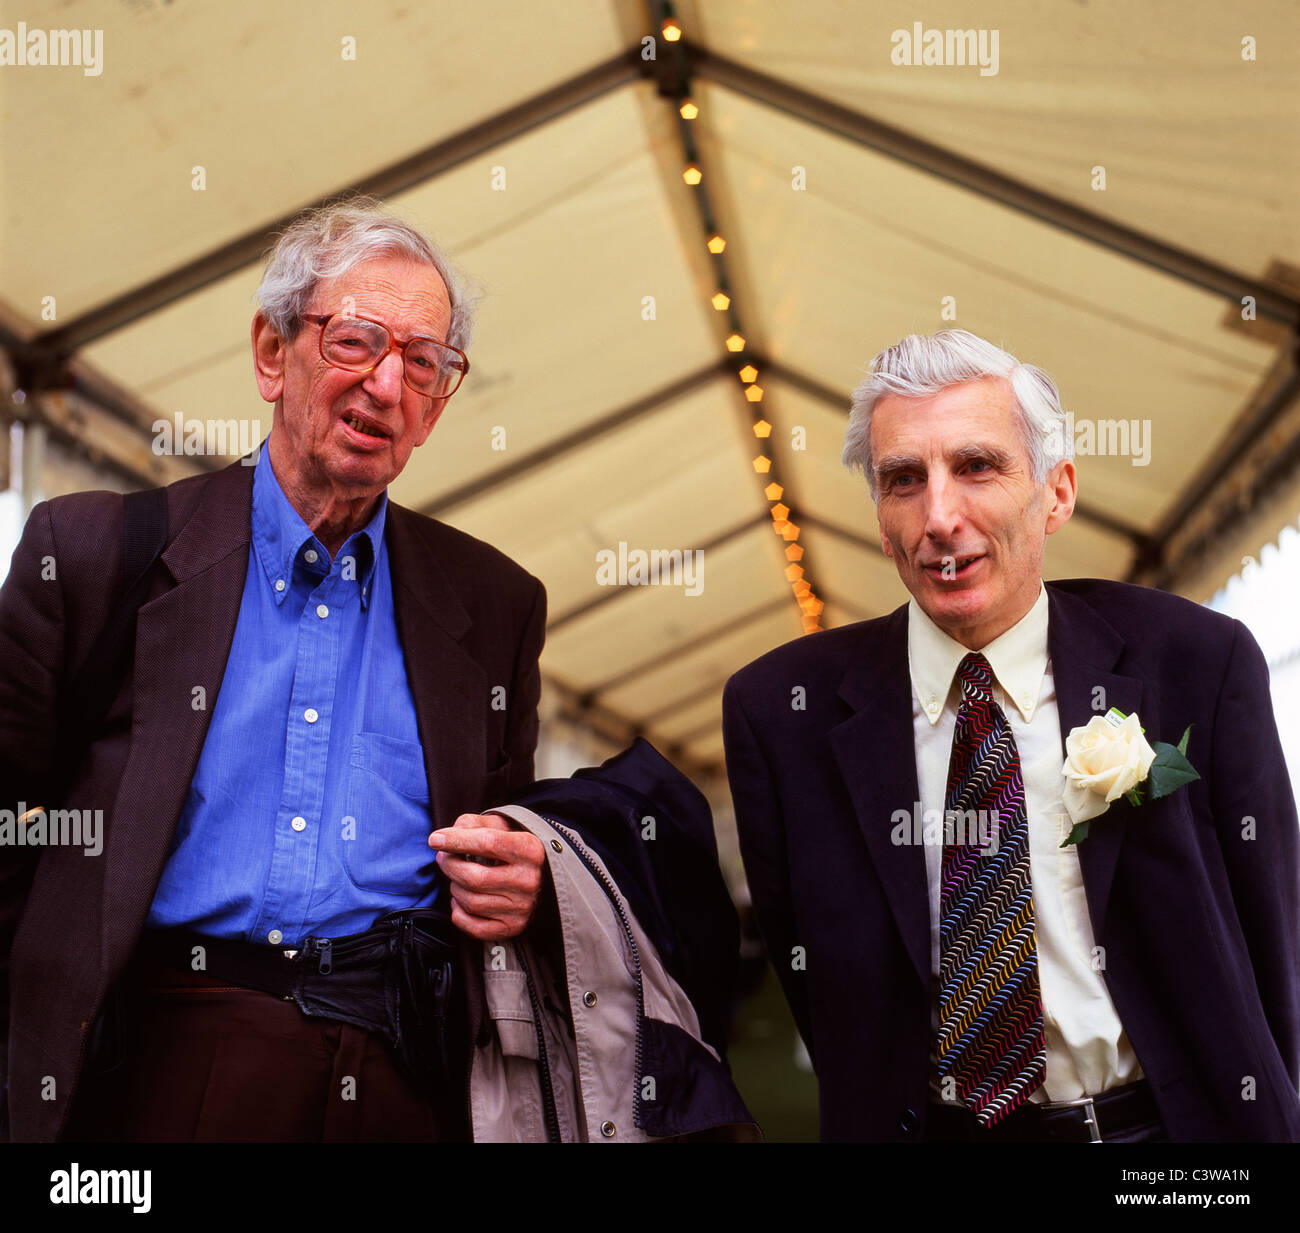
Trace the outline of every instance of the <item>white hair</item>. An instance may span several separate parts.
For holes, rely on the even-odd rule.
[[[265,319],[282,339],[293,340],[301,327],[304,313],[320,281],[339,276],[364,261],[384,255],[400,255],[435,268],[447,288],[451,312],[445,343],[467,353],[473,330],[473,305],[448,259],[420,231],[384,209],[376,198],[357,195],[304,212],[292,221],[279,238],[271,254],[256,296]]]
[[[853,393],[842,462],[851,469],[861,469],[874,499],[878,496],[870,433],[875,405],[883,397],[925,398],[958,384],[990,377],[1005,377],[1012,386],[1021,436],[1027,450],[1034,482],[1042,485],[1054,465],[1074,454],[1057,388],[1046,373],[964,329],[946,329],[930,335],[912,334],[876,355],[870,373]]]

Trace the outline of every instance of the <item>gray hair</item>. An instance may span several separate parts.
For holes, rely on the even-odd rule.
[[[265,318],[280,337],[292,341],[301,327],[304,313],[320,281],[338,276],[364,261],[383,255],[400,255],[433,267],[444,281],[452,312],[445,342],[467,353],[473,330],[473,304],[447,258],[419,230],[387,211],[376,198],[356,195],[302,213],[284,230],[272,251],[256,296]]]
[[[851,469],[862,469],[873,497],[878,497],[869,430],[876,404],[884,397],[926,398],[957,384],[989,377],[1004,377],[1011,382],[1022,440],[1027,448],[1034,483],[1042,484],[1055,464],[1074,455],[1057,387],[1046,373],[966,330],[948,329],[929,335],[912,334],[876,355],[869,374],[853,393],[842,462]]]

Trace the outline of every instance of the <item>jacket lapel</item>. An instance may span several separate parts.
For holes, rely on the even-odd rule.
[[[857,820],[874,862],[906,948],[922,982],[928,986],[931,968],[929,902],[924,849],[919,843],[895,844],[891,838],[893,811],[906,810],[910,816],[919,797],[914,749],[912,703],[907,644],[907,609],[904,605],[885,619],[883,638],[864,647],[860,659],[846,672],[838,694],[856,712],[830,732],[831,745],[854,804]]]
[[[115,841],[107,847],[103,909],[104,956],[110,973],[124,960],[144,924],[200,756],[234,636],[248,564],[254,468],[237,462],[210,477],[194,510],[164,552],[161,561],[175,583],[143,606],[138,616],[133,687],[133,741],[112,814]],[[186,495],[171,493],[168,516],[175,521]],[[154,589],[169,586],[161,576]]]
[[[473,624],[428,542],[415,525],[416,514],[390,501],[386,527],[397,626],[416,712],[430,792],[430,804],[436,829],[451,826],[460,813],[478,809],[487,763],[485,716],[491,703],[490,687],[508,682],[489,682],[483,666],[460,645]]]
[[[1143,681],[1113,672],[1123,653],[1125,641],[1095,610],[1076,595],[1049,584],[1049,647],[1057,696],[1063,762],[1066,737],[1072,729],[1086,725],[1092,717],[1115,707],[1127,714],[1143,711]],[[1087,839],[1077,847],[1094,934],[1098,933],[1104,920],[1115,869],[1132,807],[1122,797],[1092,823]]]

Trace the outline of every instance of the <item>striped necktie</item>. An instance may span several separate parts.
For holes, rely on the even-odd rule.
[[[957,673],[962,692],[948,772],[941,882],[939,1077],[954,1079],[957,1098],[975,1113],[981,1125],[990,1126],[1022,1104],[1045,1079],[1045,1057],[1042,1005],[1037,963],[1024,790],[1018,752],[1004,713],[992,699],[992,671],[984,656],[974,652],[963,659]]]

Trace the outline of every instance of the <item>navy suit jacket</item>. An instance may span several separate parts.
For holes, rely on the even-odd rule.
[[[1243,624],[1166,593],[1114,582],[1074,580],[1049,584],[1049,642],[1063,742],[1069,731],[1112,706],[1138,714],[1149,738],[1174,742],[1192,725],[1187,755],[1202,777],[1171,795],[1135,808],[1122,799],[1095,821],[1079,852],[1091,923],[1105,957],[1103,975],[1172,1141],[1300,1140],[1300,829],[1273,716],[1264,657]],[[726,756],[742,851],[760,929],[819,1078],[822,1138],[847,1140],[916,1140],[923,1137],[928,1098],[931,997],[929,902],[923,847],[891,843],[891,814],[918,801],[905,605],[886,617],[816,634],[778,648],[734,675],[723,694]]]

